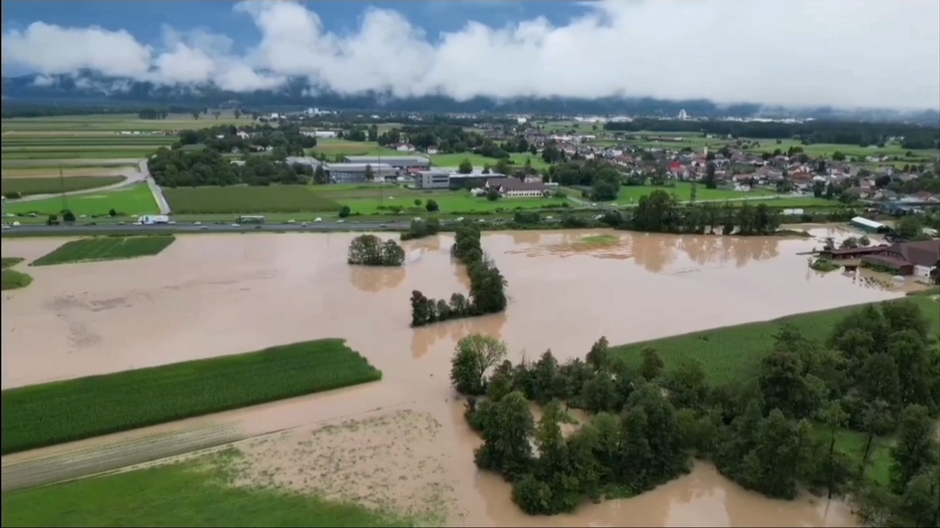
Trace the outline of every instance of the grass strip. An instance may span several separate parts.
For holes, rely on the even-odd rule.
[[[219,461],[225,455],[216,455],[188,462],[133,471],[9,493],[3,495],[4,526],[28,527],[71,526],[123,527],[128,526],[219,526],[357,527],[412,526],[415,524],[400,517],[374,512],[360,506],[328,502],[317,497],[280,490],[237,487],[227,482],[230,478],[224,463]]]
[[[279,346],[248,353],[10,389],[2,392],[2,454],[6,454],[124,431],[379,380],[382,374],[340,339],[326,339]]]

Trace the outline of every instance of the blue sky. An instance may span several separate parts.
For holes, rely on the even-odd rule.
[[[213,85],[232,92],[278,89],[291,79],[305,79],[313,92],[323,89],[351,95],[377,89],[399,97],[443,95],[463,100],[474,97],[565,97],[646,96],[670,99],[706,98],[721,103],[763,103],[776,105],[940,109],[940,2],[929,0],[605,0],[574,2],[497,0],[452,0],[367,3],[352,1],[126,1],[5,1],[2,50],[4,76],[36,72],[38,84],[56,83],[54,75],[91,70],[108,76],[172,85]]]
[[[237,49],[243,50],[257,42],[261,35],[249,17],[233,11],[234,1],[134,1],[12,1],[4,3],[5,18],[2,30],[13,28],[21,29],[36,21],[41,21],[62,26],[99,26],[111,30],[125,29],[144,42],[155,43],[160,41],[162,23],[179,29],[200,27],[233,37]],[[542,15],[555,24],[560,24],[585,10],[577,2],[536,0],[527,2],[491,0],[357,2],[351,1],[321,0],[313,2],[299,2],[318,12],[326,25],[341,31],[353,31],[360,22],[364,8],[371,6],[394,10],[404,15],[414,24],[424,29],[433,41],[439,32],[460,30],[470,19],[492,26],[501,26]]]

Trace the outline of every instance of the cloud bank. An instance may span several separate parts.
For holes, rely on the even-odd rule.
[[[378,89],[399,97],[439,94],[462,100],[474,97],[561,97],[646,96],[670,99],[706,98],[721,103],[751,102],[792,106],[831,105],[839,107],[940,108],[940,2],[929,0],[860,1],[856,0],[675,0],[584,2],[584,13],[559,26],[541,17],[492,28],[469,20],[461,30],[431,37],[396,11],[367,7],[354,34],[333,33],[315,12],[291,1],[255,1],[236,4],[233,10],[251,19],[263,36],[247,53],[235,54],[230,36],[165,28],[162,43],[142,43],[126,31],[111,31],[96,27],[62,27],[36,21],[23,30],[10,30],[2,35],[2,63],[19,65],[41,74],[62,74],[88,69],[108,75],[172,85],[214,84],[220,88],[237,92],[277,89],[290,77],[308,78],[312,86],[349,95]]]

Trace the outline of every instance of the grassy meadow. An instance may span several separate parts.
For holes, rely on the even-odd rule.
[[[23,196],[60,193],[104,187],[120,183],[126,179],[121,176],[76,176],[64,178],[5,178],[0,181],[2,188],[2,194],[17,193]]]
[[[157,255],[175,241],[175,236],[140,236],[132,237],[110,236],[87,238],[69,241],[47,254],[33,261],[29,266],[44,266],[74,263],[122,260]]]
[[[183,462],[6,493],[1,498],[5,526],[31,527],[74,526],[120,527],[133,526],[270,526],[358,528],[418,526],[418,522],[394,515],[371,511],[359,506],[327,502],[314,496],[289,492],[285,490],[238,487],[231,483],[235,474],[231,463],[237,452],[230,451]]]
[[[272,185],[260,187],[239,186],[217,187],[182,187],[173,189],[169,188],[163,189],[164,196],[173,212],[177,214],[214,214],[229,213],[233,214],[315,212],[336,212],[342,207],[328,192],[318,193],[311,191],[312,186],[290,185]]]
[[[159,209],[149,188],[146,184],[142,183],[113,190],[69,196],[63,196],[38,200],[9,203],[4,204],[3,209],[5,214],[27,215],[33,213],[40,216],[59,215],[63,209],[69,209],[77,216],[107,216],[112,208],[120,214],[133,216],[145,214],[159,214]]]
[[[4,409],[2,417],[2,453],[6,454],[215,413],[380,380],[382,375],[366,359],[346,346],[342,339],[324,339],[280,346],[243,354],[187,362],[4,390],[2,394]]]
[[[0,290],[4,291],[24,288],[30,285],[33,279],[30,275],[4,267],[0,273]]]
[[[631,364],[639,364],[641,360],[641,351],[648,346],[654,348],[662,359],[667,368],[689,361],[697,361],[701,363],[710,383],[721,384],[746,379],[756,371],[762,358],[770,352],[781,324],[788,323],[793,325],[808,338],[814,340],[823,340],[828,337],[831,328],[848,314],[858,310],[861,306],[850,306],[831,310],[804,313],[769,321],[758,322],[714,329],[616,347],[615,352]],[[940,333],[940,319],[937,315],[940,306],[936,300],[925,296],[914,296],[907,299],[917,304],[931,323],[933,334]]]

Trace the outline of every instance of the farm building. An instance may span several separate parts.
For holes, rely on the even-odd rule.
[[[861,229],[867,232],[874,233],[880,233],[888,231],[890,228],[884,224],[859,216],[852,218],[850,222],[853,226]]]
[[[386,164],[396,169],[405,170],[413,169],[418,170],[425,170],[430,168],[431,163],[428,158],[420,156],[346,156],[345,159],[348,163],[357,164]]]

